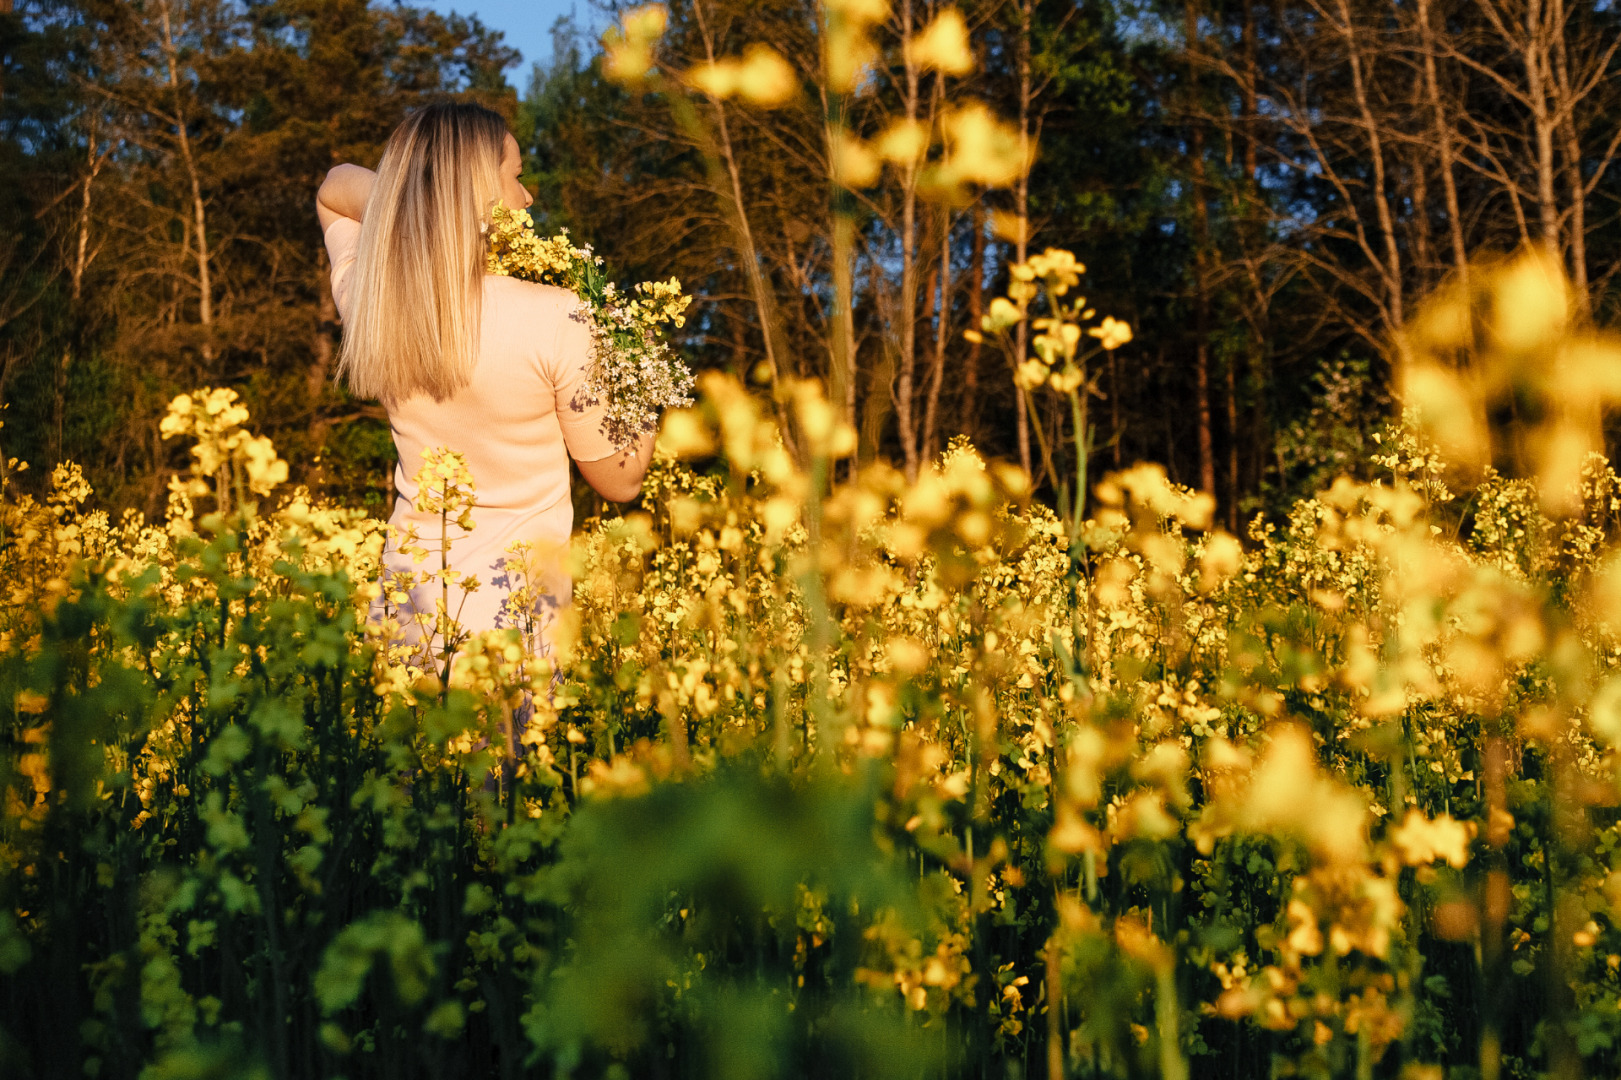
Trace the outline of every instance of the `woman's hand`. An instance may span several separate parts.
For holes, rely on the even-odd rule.
[[[606,458],[587,462],[577,460],[576,464],[585,480],[604,498],[617,504],[634,500],[641,492],[642,482],[651,459],[655,436],[651,431],[642,435],[638,443]]]
[[[360,222],[377,175],[373,171],[357,165],[341,164],[329,171],[317,193],[316,204],[318,218],[323,231],[335,221],[343,218]]]

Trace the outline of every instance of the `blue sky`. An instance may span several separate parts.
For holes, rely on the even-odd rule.
[[[573,13],[582,26],[594,30],[602,17],[588,0],[414,0],[416,4],[447,13],[453,11],[466,15],[475,15],[487,26],[503,32],[507,43],[522,52],[522,63],[507,72],[509,81],[522,90],[533,62],[547,63],[551,56],[551,28],[557,18]]]

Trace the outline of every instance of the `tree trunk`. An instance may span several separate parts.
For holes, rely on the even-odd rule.
[[[1463,276],[1467,288],[1468,257],[1454,167],[1453,133],[1442,102],[1437,67],[1435,34],[1428,0],[1416,0],[1424,71],[1424,82],[1431,118],[1432,135],[1438,159],[1446,210],[1454,271]]]
[[[879,455],[882,449],[884,435],[890,420],[890,409],[893,403],[894,355],[886,340],[881,341],[876,355],[877,361],[861,391],[863,404],[859,434],[864,457],[870,459]],[[879,259],[868,257],[866,265],[869,297],[874,308],[874,324],[881,328],[889,323],[890,313],[886,310],[887,296],[882,278],[883,272]]]
[[[1119,470],[1122,466],[1122,455],[1121,396],[1118,359],[1118,350],[1110,350],[1107,354],[1109,366],[1109,388],[1112,458],[1114,469]]]
[[[923,427],[923,456],[926,461],[932,461],[938,452],[937,436],[939,401],[943,379],[947,343],[950,329],[953,285],[951,267],[951,209],[943,204],[940,208],[941,226],[941,260],[935,275],[938,282],[938,310],[935,338]]]
[[[1216,490],[1212,425],[1212,410],[1209,371],[1209,349],[1205,334],[1200,331],[1195,350],[1195,374],[1198,464],[1201,490],[1214,494]]]
[[[1558,94],[1557,110],[1559,131],[1561,136],[1567,186],[1570,190],[1569,225],[1567,239],[1570,271],[1579,308],[1585,315],[1590,306],[1589,286],[1585,240],[1586,225],[1585,214],[1586,185],[1582,172],[1583,157],[1575,120],[1575,108],[1568,55],[1564,0],[1552,0],[1551,20],[1555,30],[1553,37],[1553,82]]]
[[[1548,67],[1549,53],[1545,9],[1541,0],[1528,0],[1525,11],[1524,37],[1521,43],[1521,59],[1527,76],[1527,96],[1532,116],[1535,143],[1537,190],[1542,247],[1548,258],[1557,263],[1563,262],[1559,208],[1557,204],[1556,165],[1554,147],[1555,122],[1548,99]]]
[[[1254,0],[1244,0],[1241,30],[1242,74],[1241,85],[1241,102],[1244,133],[1244,189],[1248,197],[1248,204],[1240,232],[1244,246],[1245,270],[1250,289],[1249,318],[1255,337],[1246,357],[1253,368],[1261,365],[1271,337],[1268,332],[1270,304],[1261,270],[1266,237],[1260,214],[1265,201],[1261,192],[1258,157],[1261,139],[1257,89],[1259,68],[1256,51],[1257,31]],[[1266,380],[1252,379],[1251,384],[1255,389],[1250,422],[1242,440],[1235,429],[1232,438],[1248,444],[1250,461],[1264,462],[1267,439],[1264,406]],[[1230,508],[1230,521],[1237,522],[1236,493],[1247,485],[1235,479],[1233,486],[1235,505]],[[1260,479],[1258,467],[1250,470],[1255,490],[1259,491]],[[1240,466],[1240,456],[1235,452],[1230,464],[1236,469]]]
[[[168,84],[174,98],[174,117],[178,144],[189,185],[196,243],[195,254],[199,307],[199,321],[204,331],[202,354],[205,361],[211,363],[215,354],[211,335],[214,321],[211,279],[211,258],[208,239],[206,209],[202,194],[200,174],[190,141],[183,89],[180,84],[178,70],[178,47],[174,39],[169,0],[160,0],[159,8],[163,37],[162,45],[166,60]]]
[[[1238,511],[1241,489],[1241,477],[1239,467],[1239,450],[1238,405],[1236,389],[1236,378],[1237,354],[1228,357],[1223,365],[1224,376],[1225,419],[1227,431],[1226,463],[1227,475],[1227,515],[1229,531],[1236,533],[1238,529]]]
[[[901,239],[902,270],[900,295],[897,309],[900,320],[898,374],[895,395],[897,425],[902,446],[904,470],[909,483],[916,481],[919,470],[919,434],[914,414],[918,285],[916,222],[917,210],[917,162],[907,162],[903,175]],[[920,69],[910,47],[914,35],[913,0],[901,0],[902,53],[904,60],[904,105],[908,122],[916,123],[919,109]]]
[[[1353,16],[1347,0],[1339,0],[1339,10],[1352,78],[1352,88],[1367,142],[1373,175],[1372,195],[1385,251],[1385,265],[1380,268],[1386,295],[1387,330],[1393,331],[1402,325],[1404,319],[1402,265],[1398,238],[1388,199],[1386,169],[1381,129],[1373,114],[1364,75],[1362,58],[1356,38]]]
[[[90,125],[87,135],[86,171],[80,187],[80,202],[76,225],[74,254],[69,269],[69,306],[71,335],[78,336],[84,278],[91,258],[89,247],[93,185],[106,158],[98,152],[98,112],[90,113]],[[53,374],[53,423],[51,455],[54,462],[60,463],[65,456],[64,435],[68,372],[73,356],[73,344],[64,345],[58,357]]]
[[[1019,77],[1019,129],[1022,160],[1029,162],[1032,92],[1032,68],[1031,45],[1034,0],[1019,0],[1020,30],[1017,46],[1017,58]],[[1015,262],[1022,263],[1028,259],[1029,227],[1029,187],[1028,170],[1023,170],[1015,186],[1015,211],[1019,224],[1015,244]],[[1017,442],[1021,466],[1027,475],[1031,474],[1031,462],[1029,420],[1025,391],[1015,388],[1015,405]],[[1028,325],[1022,320],[1015,328],[1015,363],[1021,363],[1028,356]]]
[[[968,303],[968,326],[977,332],[981,327],[984,305],[984,282],[986,277],[988,246],[985,241],[985,222],[983,195],[978,195],[970,211],[970,225],[972,229],[967,305]],[[963,381],[964,396],[960,413],[959,429],[977,441],[977,432],[979,367],[981,348],[980,342],[970,342],[964,362]]]
[[[1209,363],[1209,308],[1207,264],[1208,260],[1209,228],[1204,154],[1205,142],[1203,126],[1198,121],[1198,99],[1196,51],[1199,39],[1198,12],[1195,0],[1185,0],[1184,11],[1188,72],[1186,100],[1190,128],[1191,202],[1194,231],[1195,378],[1198,462],[1201,489],[1212,494],[1216,492]]]
[[[13,13],[14,9],[14,0],[0,0],[0,15],[9,15]],[[0,75],[0,102],[4,102],[6,95],[5,83],[2,75]]]
[[[853,258],[855,225],[849,215],[841,210],[835,212],[833,246],[834,260],[832,269],[835,298],[835,308],[833,324],[834,346],[832,352],[834,359],[833,400],[843,404],[846,422],[854,429],[859,429],[857,413],[857,393],[858,377],[853,314]]]
[[[745,201],[740,169],[730,135],[724,103],[712,94],[710,100],[715,117],[721,163],[728,184],[731,222],[753,301],[760,321],[766,362],[774,390],[781,376],[781,360],[784,350],[779,348],[780,321],[777,316],[775,296],[763,272]],[[709,63],[716,61],[714,42],[706,24],[703,3],[699,0],[693,7]],[[794,446],[785,408],[778,395],[773,394],[773,401],[780,429],[792,453]],[[728,197],[717,190],[722,199]]]
[[[1253,0],[1244,0],[1241,27],[1241,46],[1243,73],[1240,87],[1243,133],[1243,165],[1246,184],[1253,185],[1258,175],[1258,126],[1256,32]]]
[[[829,166],[829,199],[831,215],[831,276],[834,295],[829,345],[832,366],[829,391],[831,401],[843,409],[845,422],[858,432],[857,391],[858,379],[854,323],[854,266],[856,229],[850,206],[852,197],[843,174],[840,141],[846,137],[846,96],[825,79],[819,84],[824,113],[823,138]],[[831,67],[828,13],[824,7],[817,22],[824,76]],[[860,453],[858,449],[848,461],[850,481],[858,474]]]
[[[1425,157],[1421,149],[1415,147],[1409,157],[1408,167],[1411,171],[1412,199],[1412,212],[1410,216],[1410,228],[1412,239],[1413,261],[1418,277],[1417,287],[1424,292],[1429,292],[1431,274],[1436,264],[1432,254],[1432,230],[1430,218],[1430,198]]]

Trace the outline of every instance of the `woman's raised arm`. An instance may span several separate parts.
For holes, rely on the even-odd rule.
[[[345,218],[356,221],[362,220],[366,204],[377,175],[371,170],[353,164],[339,164],[329,171],[318,191],[316,201],[318,218],[323,231],[337,219]]]

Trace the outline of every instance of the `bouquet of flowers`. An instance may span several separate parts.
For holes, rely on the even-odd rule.
[[[618,447],[629,447],[641,433],[655,429],[661,410],[691,404],[692,372],[664,341],[665,325],[681,328],[691,298],[683,294],[678,279],[642,283],[623,293],[605,276],[603,261],[590,247],[576,248],[564,231],[548,239],[536,236],[529,213],[497,203],[491,214],[487,253],[488,272],[565,288],[579,296],[591,312],[594,347],[585,389],[594,404],[607,401],[603,432]]]

